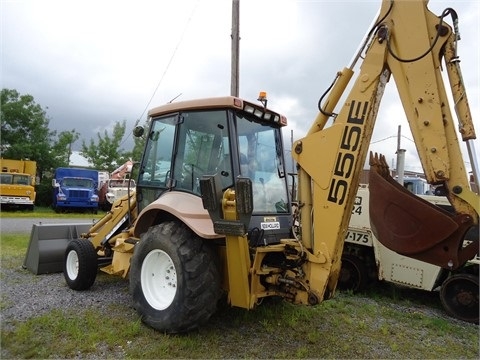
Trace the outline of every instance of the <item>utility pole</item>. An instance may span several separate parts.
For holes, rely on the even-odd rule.
[[[232,0],[232,32],[231,36],[232,40],[231,47],[231,96],[239,96],[239,47],[240,35],[239,26],[239,6],[240,0]]]
[[[405,161],[405,154],[406,150],[405,149],[401,149],[401,125],[398,126],[397,145],[397,176],[397,182],[401,184],[403,186],[404,173]]]

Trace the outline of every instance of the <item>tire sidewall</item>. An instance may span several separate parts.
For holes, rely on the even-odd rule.
[[[149,229],[146,235],[142,239],[135,250],[132,258],[130,279],[131,292],[134,298],[134,303],[140,302],[142,309],[147,309],[147,313],[143,315],[148,319],[148,322],[169,323],[172,315],[180,311],[180,300],[183,296],[184,287],[182,283],[183,275],[182,265],[179,257],[172,243],[167,241],[157,227],[154,227]],[[177,279],[177,289],[172,303],[165,310],[158,310],[153,308],[146,299],[143,292],[141,281],[141,276],[143,261],[150,252],[157,249],[165,252],[171,259],[175,268]],[[132,281],[132,279],[138,279],[138,281]]]
[[[185,250],[185,238],[189,243],[189,250],[192,255],[206,250],[202,247],[202,239],[192,233],[190,229],[183,224],[175,222],[166,222],[159,225],[153,226],[142,236],[140,241],[136,246],[132,257],[130,275],[130,290],[136,310],[141,316],[144,323],[158,330],[170,333],[178,333],[192,330],[208,319],[210,315],[197,318],[196,310],[192,310],[185,304],[196,300],[194,295],[188,288],[187,282],[193,279],[187,279],[190,275],[185,267],[183,255],[179,253]],[[149,304],[144,295],[141,282],[142,266],[144,258],[153,250],[160,250],[166,253],[171,259],[175,268],[177,279],[177,287],[175,295],[170,305],[162,310],[155,309]],[[216,302],[209,301],[205,306],[216,308]],[[215,265],[211,251],[208,256],[210,260],[210,266]],[[213,282],[210,286],[219,288],[219,280]],[[207,311],[213,313],[214,309]]]
[[[63,271],[66,282],[69,287],[74,290],[87,290],[92,286],[96,278],[98,268],[97,255],[93,245],[89,240],[83,239],[74,239],[68,243],[64,258]],[[76,254],[78,262],[78,271],[75,278],[71,278],[68,273],[68,268],[71,266],[69,256],[73,252]]]

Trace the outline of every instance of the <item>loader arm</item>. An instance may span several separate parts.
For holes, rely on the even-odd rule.
[[[298,165],[298,193],[302,243],[314,254],[323,253],[330,262],[319,269],[320,275],[312,273],[311,277],[326,278],[325,297],[335,289],[341,265],[340,258],[355,196],[384,89],[392,73],[405,111],[428,182],[434,184],[443,184],[449,192],[447,196],[463,222],[463,229],[478,223],[479,197],[470,188],[441,73],[441,61],[443,57],[449,63],[449,74],[460,118],[460,127],[465,140],[475,139],[475,135],[466,97],[458,66],[451,63],[456,59],[451,53],[455,43],[454,34],[445,21],[445,12],[439,18],[428,10],[424,1],[392,1],[384,0],[376,23],[350,67],[340,71],[330,93],[307,135],[294,143],[293,156]],[[325,126],[353,74],[355,62],[364,57],[354,84],[345,102],[329,127]],[[389,183],[389,176],[384,167],[378,166],[380,183]],[[401,191],[386,191],[379,196],[389,198],[407,195]],[[414,247],[425,248],[425,238],[416,238]],[[411,217],[395,218],[400,229],[402,221],[411,222]],[[372,214],[372,223],[379,225],[384,219]],[[442,217],[432,223],[444,221]],[[395,246],[392,241],[387,247]],[[373,197],[375,193],[374,187],[371,191]],[[443,261],[441,266],[448,267]]]
[[[115,236],[126,228],[131,228],[137,217],[137,206],[135,194],[135,191],[132,192],[115,201],[111,210],[106,213],[104,217],[90,228],[87,233],[82,234],[81,237],[90,240],[96,250],[98,250],[106,247],[110,248],[115,245]]]

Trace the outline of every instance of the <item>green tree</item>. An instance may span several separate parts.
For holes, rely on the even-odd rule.
[[[37,162],[37,171],[40,178],[45,171],[49,171],[53,165],[53,157],[51,151],[51,143],[56,133],[49,129],[49,120],[45,112],[40,105],[35,103],[33,96],[29,95],[20,95],[17,90],[6,89],[2,89],[0,97],[1,102],[0,107],[1,113],[0,117],[1,129],[0,148],[2,157],[13,159],[29,159]]]
[[[105,129],[103,136],[99,133],[97,133],[97,143],[92,138],[88,146],[84,140],[82,143],[80,154],[87,158],[89,162],[93,164],[94,168],[101,170],[108,170],[110,173],[129,159],[129,154],[120,148],[123,137],[125,133],[126,121],[121,122],[115,122],[111,137]]]
[[[36,103],[33,96],[20,94],[17,90],[3,88],[0,95],[0,122],[1,126],[0,151],[2,157],[12,159],[29,159],[37,162],[37,175],[40,181],[37,186],[37,194],[36,201],[37,205],[48,205],[51,201],[51,174],[56,167],[68,166],[70,151],[72,144],[79,139],[79,134],[74,130],[61,132],[57,137],[57,132],[49,129],[49,120],[45,111],[40,105]]]
[[[69,165],[70,157],[72,153],[72,145],[80,138],[80,134],[74,129],[70,131],[64,131],[59,133],[57,139],[54,143],[52,147],[52,151],[54,155],[55,159],[56,167],[68,167]]]

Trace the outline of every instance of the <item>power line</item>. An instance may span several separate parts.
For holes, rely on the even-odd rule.
[[[133,128],[135,128],[150,106],[151,103],[165,77],[182,42],[189,25],[198,5],[199,0],[197,0],[193,9],[190,15],[174,50],[164,71],[153,92],[142,113],[137,119]],[[123,142],[119,145],[121,146],[128,140],[131,135],[130,131]]]
[[[183,40],[184,36],[198,5],[199,0],[197,0],[197,1],[190,15],[184,28],[180,38],[174,50],[164,71],[153,93],[143,111],[141,115],[137,120],[135,126],[137,126],[141,118],[142,118],[149,107],[154,97],[164,78],[177,52],[177,51],[181,44]]]
[[[397,138],[397,135],[392,135],[390,136],[389,136],[385,138],[378,140],[369,142],[371,143],[369,144],[374,144],[376,143],[385,141],[392,138]],[[411,139],[403,135],[401,135],[401,137],[406,139],[414,143],[414,140]]]

